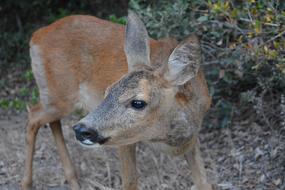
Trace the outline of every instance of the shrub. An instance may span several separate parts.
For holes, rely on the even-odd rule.
[[[281,1],[267,0],[234,1],[218,0],[201,1],[197,0],[189,1],[185,0],[169,1],[157,1],[131,0],[130,4],[131,8],[139,14],[144,20],[151,36],[155,38],[166,37],[174,37],[181,39],[193,32],[197,34],[201,39],[204,59],[204,68],[213,100],[212,110],[208,116],[209,122],[206,122],[208,126],[215,127],[223,127],[227,126],[235,119],[240,119],[246,116],[250,116],[258,121],[270,126],[279,125],[283,120],[281,112],[282,108],[281,97],[284,97],[285,87],[285,50],[285,2]]]

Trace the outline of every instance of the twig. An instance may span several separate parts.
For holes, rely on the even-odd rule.
[[[244,18],[239,18],[239,20],[247,22],[252,23],[252,20],[251,20]]]
[[[154,156],[154,151],[151,151],[152,155],[152,157],[151,157],[154,163],[154,166],[158,180],[158,185],[159,187],[162,183],[162,179],[161,181],[159,168],[158,164],[159,165],[155,155]]]
[[[268,23],[264,23],[264,25],[272,26],[275,27],[279,27],[280,25],[281,24]]]
[[[115,189],[107,187],[106,187],[98,182],[93,180],[88,180],[88,182],[94,186],[99,188],[101,190],[115,190]]]
[[[23,28],[22,26],[22,22],[19,16],[18,15],[17,13],[16,15],[16,20],[19,31],[22,32]]]
[[[267,44],[275,40],[285,34],[285,30],[283,31],[277,35],[271,38],[265,42],[259,45],[257,48],[259,48],[265,45],[266,44]]]
[[[211,21],[211,23],[220,24],[221,24],[227,27],[232,29],[236,29],[238,31],[243,35],[245,35],[245,33],[241,28],[236,25],[234,25],[228,22],[222,22],[214,20],[215,21]]]
[[[280,25],[281,24],[277,24],[265,22],[265,23],[262,24],[275,27],[279,27]],[[245,18],[239,18],[239,20],[250,23],[253,23],[253,21]]]
[[[248,15],[250,19],[251,22],[253,22],[253,21],[250,11],[248,9]]]
[[[108,159],[106,158],[108,158],[106,154],[106,152],[104,149],[104,155],[106,162],[105,161],[108,175],[108,178],[109,186],[112,186],[111,173],[110,165]]]

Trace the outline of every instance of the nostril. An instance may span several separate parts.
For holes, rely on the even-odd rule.
[[[78,124],[77,123],[74,127],[73,125],[73,130],[76,132],[81,132],[79,131],[83,128],[86,128],[85,124],[81,123]]]
[[[85,139],[92,139],[96,137],[93,137],[97,134],[92,133],[89,131],[83,131],[79,134]]]

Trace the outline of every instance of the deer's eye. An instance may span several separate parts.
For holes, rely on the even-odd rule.
[[[145,108],[147,104],[145,101],[141,100],[132,100],[131,103],[131,107],[137,110],[141,110]]]

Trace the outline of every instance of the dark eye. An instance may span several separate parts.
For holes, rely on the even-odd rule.
[[[145,101],[141,100],[132,100],[131,103],[132,108],[139,110],[140,110],[144,109],[147,104]]]

